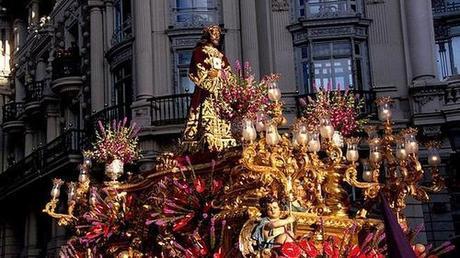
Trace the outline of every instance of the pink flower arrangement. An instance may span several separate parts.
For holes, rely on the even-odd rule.
[[[115,159],[120,159],[125,164],[130,164],[141,157],[139,148],[138,147],[138,140],[137,136],[141,128],[134,123],[127,127],[127,119],[126,117],[121,121],[113,120],[112,125],[108,124],[105,128],[100,120],[98,122],[99,130],[96,132],[97,140],[95,144],[93,144],[93,150],[84,152],[85,156],[95,159],[99,162],[104,163],[109,163]]]
[[[349,91],[334,91],[320,90],[315,94],[316,100],[312,99],[311,97],[307,97],[307,102],[303,102],[306,107],[304,114],[307,120],[307,124],[313,128],[319,126],[321,116],[325,116],[329,117],[334,128],[339,131],[342,135],[346,137],[350,136],[354,133],[362,130],[364,125],[367,123],[367,119],[360,117],[360,110],[364,104],[364,99],[360,98],[358,94],[355,94]]]
[[[268,83],[279,79],[279,75],[269,75],[259,82],[255,80],[255,77],[248,62],[245,62],[243,70],[240,63],[237,61],[234,68],[234,73],[223,73],[222,76],[224,80],[224,86],[221,93],[221,100],[218,104],[219,115],[224,119],[228,120],[232,120],[236,118],[249,118],[254,119],[257,113],[269,109],[271,104],[268,95]]]

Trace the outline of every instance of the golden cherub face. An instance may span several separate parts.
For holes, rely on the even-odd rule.
[[[271,219],[275,219],[279,218],[281,213],[280,208],[278,204],[278,202],[274,202],[267,205],[267,216]]]

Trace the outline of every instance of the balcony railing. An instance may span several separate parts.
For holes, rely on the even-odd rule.
[[[353,16],[362,12],[359,7],[359,0],[338,0],[318,1],[304,0],[300,4],[300,16],[306,19],[325,18],[334,17],[349,16]]]
[[[454,12],[459,12],[460,10],[460,2],[458,2],[450,0],[432,0],[432,10],[434,14],[442,14]]]
[[[12,121],[17,121],[21,115],[24,111],[24,103],[22,102],[12,102],[5,104],[3,107],[3,123],[9,122]]]
[[[184,123],[187,117],[188,108],[190,104],[192,94],[180,94],[164,96],[159,97],[155,97],[151,99],[151,117],[152,125],[157,126],[172,124],[179,124]]]
[[[43,92],[45,81],[36,81],[29,83],[26,87],[26,94],[25,101],[27,102],[40,101],[43,95]]]
[[[111,41],[112,45],[116,45],[127,40],[132,38],[133,34],[132,29],[132,19],[130,18],[128,18],[120,25],[115,28]]]
[[[172,8],[171,25],[176,28],[183,28],[202,27],[206,25],[219,23],[219,11],[217,7],[213,7],[209,8],[204,7],[202,8],[197,7],[195,8]]]
[[[15,163],[2,173],[0,175],[0,199],[5,197],[5,195],[10,193],[22,186],[45,175],[56,167],[56,162],[63,162],[63,157],[70,155],[80,155],[82,151],[87,145],[85,140],[86,138],[82,130],[73,129],[67,131],[46,145],[38,148],[25,158],[16,163]]]
[[[93,114],[90,119],[89,123],[86,127],[87,132],[87,136],[90,137],[90,141],[94,140],[94,134],[97,130],[97,124],[99,120],[104,124],[110,123],[114,120],[118,121],[124,119],[124,117],[127,117],[130,123],[132,116],[130,103],[125,103],[117,105],[107,107],[100,111]]]
[[[81,67],[80,58],[77,56],[63,56],[65,57],[60,57],[55,59],[53,62],[53,80],[54,80],[66,77],[77,76],[81,76]]]
[[[361,115],[371,115],[376,113],[376,109],[375,104],[374,102],[376,98],[375,93],[371,91],[357,90],[351,90],[349,91],[356,95],[354,96],[359,96],[360,99],[364,99],[364,104],[360,111]],[[306,103],[308,96],[315,100],[315,93],[310,93],[306,94],[302,94],[295,96],[296,100],[297,114],[299,116],[301,116],[305,108],[302,103],[302,102]]]

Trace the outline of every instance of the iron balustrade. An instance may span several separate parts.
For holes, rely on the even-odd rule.
[[[460,3],[458,2],[453,2],[445,0],[432,0],[432,10],[434,14],[440,14],[452,12],[456,12],[460,11]]]
[[[179,94],[156,97],[151,99],[151,121],[153,126],[158,126],[172,124],[180,124],[186,121],[187,116],[192,94],[188,93]]]
[[[81,61],[79,57],[80,56],[65,56],[57,58],[53,61],[53,80],[55,80],[61,78],[75,76],[80,76],[81,74]]]
[[[132,117],[130,103],[124,103],[117,105],[107,107],[100,111],[93,114],[89,119],[89,123],[86,127],[86,131],[88,136],[89,136],[91,141],[95,140],[95,133],[98,129],[98,121],[102,122],[104,126],[108,123],[110,123],[115,120],[119,121],[127,117],[129,123]]]
[[[26,157],[11,166],[2,173],[0,175],[0,198],[3,198],[5,194],[16,189],[25,184],[42,176],[56,166],[56,162],[63,162],[63,158],[68,155],[80,155],[84,149],[88,146],[84,132],[84,131],[76,129],[70,129],[49,143],[36,149]]]
[[[132,22],[131,18],[127,18],[122,24],[117,26],[114,31],[111,41],[111,45],[116,45],[125,41],[132,38],[133,37],[132,28]]]
[[[26,85],[26,94],[25,101],[28,102],[39,101],[43,97],[43,93],[45,81],[34,81]]]
[[[12,121],[17,121],[22,113],[24,112],[24,103],[22,102],[12,102],[5,104],[3,107],[3,123],[9,122]]]
[[[376,97],[375,93],[371,91],[359,90],[350,90],[348,91],[356,95],[355,96],[363,99],[364,104],[360,111],[361,116],[362,115],[371,115],[376,114],[376,106],[374,102],[376,98]],[[315,93],[310,93],[306,94],[300,94],[296,96],[295,95],[297,111],[297,116],[301,116],[303,111],[305,110],[304,104],[301,102],[308,103],[307,97],[308,98],[309,97],[315,100]],[[341,91],[342,93],[346,91]]]
[[[347,16],[361,14],[362,12],[360,4],[360,0],[338,0],[318,1],[314,1],[304,0],[301,4],[302,13],[299,15],[307,19],[335,17]]]

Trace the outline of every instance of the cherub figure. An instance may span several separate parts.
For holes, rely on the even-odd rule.
[[[262,215],[260,221],[254,226],[251,237],[255,242],[254,250],[261,251],[262,257],[266,257],[262,254],[270,254],[272,248],[279,247],[286,242],[290,242],[294,241],[294,233],[289,229],[289,225],[295,222],[295,218],[292,216],[283,217],[283,213],[280,208],[278,200],[268,194],[267,196],[262,197],[259,201]]]

